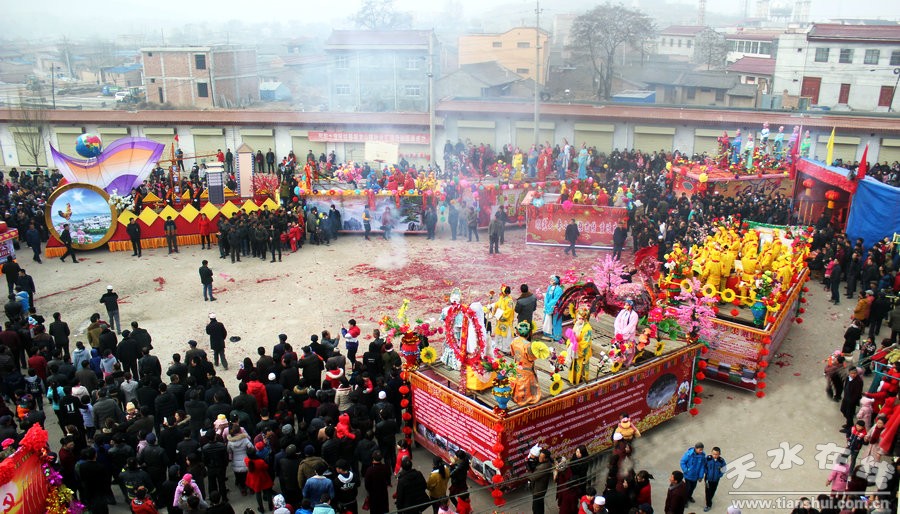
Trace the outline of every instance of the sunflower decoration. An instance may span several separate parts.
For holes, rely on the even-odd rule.
[[[563,388],[563,382],[560,377],[560,379],[552,381],[552,382],[549,388],[549,393],[553,396],[559,395]],[[554,375],[558,377],[558,373]]]
[[[755,303],[755,299],[751,296],[743,296],[741,300],[741,303],[745,306],[751,306]]]
[[[680,286],[683,292],[684,291],[691,291],[692,287],[691,283],[689,279],[685,278],[680,282]]]
[[[705,284],[701,290],[702,294],[706,298],[711,298],[716,296],[717,292],[716,287],[711,284]]]
[[[729,288],[727,288],[721,292],[721,298],[722,302],[727,303],[731,303],[736,299],[736,294],[734,290]]]
[[[661,356],[663,352],[665,347],[665,343],[662,341],[658,341],[655,346],[654,351],[654,355],[657,356]]]
[[[614,360],[610,366],[610,371],[611,373],[615,373],[619,371],[622,367],[623,363],[621,360]]]
[[[422,363],[428,365],[433,364],[437,359],[437,353],[434,348],[429,346],[422,349],[420,356]]]

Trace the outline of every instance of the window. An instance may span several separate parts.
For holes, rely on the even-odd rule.
[[[692,48],[693,44],[693,40],[687,38],[686,43],[687,48]]]
[[[755,84],[756,82],[756,77],[751,76],[747,76],[745,79],[744,83],[747,84]]]
[[[761,42],[759,48],[759,53],[762,55],[772,56],[772,43],[766,42]]]
[[[841,63],[852,63],[853,57],[853,49],[840,49],[839,62]]]
[[[694,100],[696,96],[696,87],[686,87],[685,90],[685,94],[687,99],[690,100]]]
[[[418,70],[420,66],[421,59],[417,57],[407,57],[406,70]]]
[[[155,78],[151,78],[150,81],[151,84],[155,84],[156,80]]]
[[[715,100],[718,101],[724,101],[725,97],[725,90],[723,89],[716,89]]]
[[[492,47],[495,48],[501,48],[502,46],[502,42],[500,41],[496,41],[492,42]]]
[[[208,84],[206,83],[197,83],[197,96],[203,98],[209,98]]]
[[[347,56],[337,56],[335,59],[335,68],[340,69],[347,69],[349,68],[349,64]]]
[[[737,42],[734,40],[728,40],[727,44],[728,48],[728,51],[732,52],[736,51],[737,46]]]
[[[828,62],[829,56],[829,48],[816,48],[814,62]]]
[[[164,98],[164,92],[162,87],[158,87],[158,93],[159,103],[165,103]]]
[[[517,44],[517,48],[530,48],[530,42],[518,42]]]
[[[206,68],[206,56],[203,54],[195,54],[195,68],[198,70],[205,70]]]
[[[335,87],[335,94],[338,95],[344,96],[346,95],[350,95],[350,85],[346,84],[337,84]]]
[[[745,50],[745,41],[738,41],[738,52],[744,52]]]
[[[153,53],[151,52],[147,52],[146,56],[149,57],[153,57]]]
[[[407,85],[405,87],[404,94],[407,96],[421,96],[421,87],[418,85]]]
[[[880,51],[876,49],[865,50],[864,60],[864,64],[873,65],[877,65],[879,60],[880,55]]]
[[[890,66],[895,66],[900,65],[900,51],[893,51],[891,55],[890,62]]]
[[[759,53],[759,43],[754,41],[753,43],[752,41],[750,53],[757,54]]]
[[[670,38],[669,41],[669,45],[670,47],[674,47],[674,38]]]

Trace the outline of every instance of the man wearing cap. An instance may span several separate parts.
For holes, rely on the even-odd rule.
[[[602,496],[598,495],[593,499],[592,505],[591,512],[597,514],[605,514],[608,512],[605,506],[606,504],[606,499]]]
[[[113,285],[107,285],[106,292],[100,298],[99,303],[104,304],[108,314],[110,325],[116,333],[121,333],[121,328],[118,304],[118,295],[113,290]]]
[[[224,325],[216,319],[216,315],[210,312],[209,317],[210,320],[206,327],[206,332],[209,336],[210,340],[210,347],[214,355],[214,364],[218,367],[220,360],[224,369],[228,371],[228,366],[224,351],[225,351],[225,339],[227,336],[227,331]]]

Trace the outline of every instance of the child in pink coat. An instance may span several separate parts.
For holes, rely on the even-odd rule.
[[[837,496],[841,495],[847,490],[849,477],[849,467],[844,456],[838,456],[836,459],[828,478],[826,482],[826,486],[830,485],[833,496]]]

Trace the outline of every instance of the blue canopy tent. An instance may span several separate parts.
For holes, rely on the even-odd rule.
[[[874,242],[886,237],[892,238],[894,233],[900,233],[900,188],[887,185],[867,176],[859,182],[851,206],[846,232],[850,239],[862,238],[866,247],[871,246]]]

